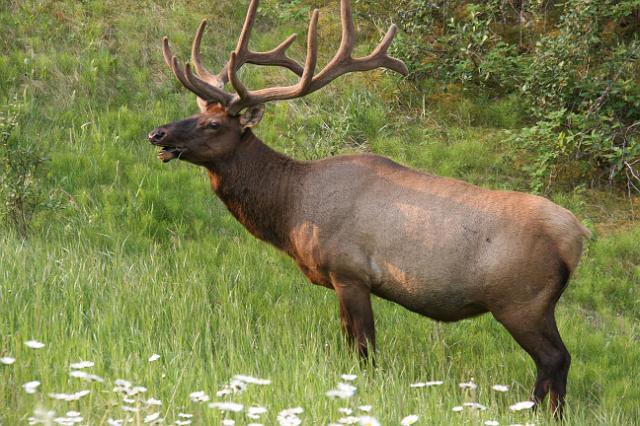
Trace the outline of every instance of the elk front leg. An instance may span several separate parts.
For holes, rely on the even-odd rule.
[[[365,286],[353,280],[338,279],[333,279],[332,283],[339,299],[342,330],[346,335],[350,344],[355,345],[361,358],[367,358],[368,354],[368,347],[375,351],[375,332],[373,315],[370,298],[370,290]]]

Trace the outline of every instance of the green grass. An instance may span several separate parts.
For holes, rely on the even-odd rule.
[[[220,412],[188,400],[191,392],[203,390],[213,397],[235,373],[270,378],[274,383],[226,399],[270,408],[260,422],[273,425],[279,410],[302,405],[304,424],[326,424],[341,417],[339,407],[369,404],[382,424],[398,424],[402,417],[414,413],[421,417],[420,424],[481,424],[490,418],[509,423],[555,424],[545,409],[535,413],[509,413],[508,405],[527,399],[536,373],[532,362],[502,327],[489,316],[443,326],[380,299],[374,300],[379,344],[376,367],[360,364],[340,337],[337,300],[330,291],[310,285],[289,258],[250,236],[211,193],[204,172],[184,163],[159,164],[144,135],[156,126],[194,112],[194,98],[177,84],[163,65],[158,42],[163,34],[170,34],[175,50],[185,55],[197,22],[206,15],[217,33],[208,32],[203,55],[218,64],[233,45],[243,11],[221,2],[37,1],[15,2],[0,0],[0,102],[6,105],[15,94],[23,108],[15,138],[41,146],[49,158],[37,182],[52,207],[37,212],[26,239],[0,226],[0,355],[17,358],[13,366],[0,365],[0,425],[25,424],[37,407],[57,411],[80,410],[87,425],[105,424],[108,418],[124,419],[121,397],[111,391],[117,378],[149,388],[145,396],[163,400],[160,409],[142,409],[133,422],[141,425],[145,415],[158,410],[170,425],[179,412],[194,413],[194,424],[220,424]],[[503,144],[504,130],[520,123],[514,100],[496,102],[459,100],[449,105],[411,91],[393,78],[377,73],[346,78],[303,101],[271,105],[257,133],[274,147],[298,158],[314,159],[345,152],[374,151],[412,166],[490,187],[526,190],[526,183],[512,165],[522,162]],[[640,223],[628,220],[619,231],[600,234],[588,244],[581,267],[558,307],[559,327],[574,358],[569,379],[567,425],[603,424],[630,425],[640,417],[640,382]],[[273,21],[256,27],[256,44],[266,49],[294,30],[304,34],[303,21],[285,25]],[[324,395],[349,372],[358,374],[356,396],[347,402],[330,400]],[[105,378],[105,383],[87,383],[69,376],[69,363],[89,359],[97,364],[88,371]],[[554,200],[588,217],[588,193],[557,194]],[[55,402],[46,394],[91,389],[91,394],[76,402]],[[287,74],[246,72],[251,85],[268,83]],[[487,405],[487,411],[455,413],[450,408],[470,400]],[[411,382],[444,379],[442,388],[410,389]],[[38,393],[29,396],[21,385],[34,379],[42,382]],[[479,386],[475,393],[461,391],[457,385],[473,378]],[[28,349],[23,343],[31,338],[47,343],[44,349]],[[496,383],[511,385],[511,391],[500,395],[489,388]],[[250,423],[243,415],[231,415],[241,424]],[[322,44],[325,61],[333,45]],[[162,355],[157,362],[146,361],[153,352]],[[597,218],[588,222],[598,230]],[[293,50],[301,58],[302,47]]]

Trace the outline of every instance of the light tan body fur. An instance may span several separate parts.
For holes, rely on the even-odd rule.
[[[291,229],[292,256],[315,283],[331,286],[331,274],[355,278],[374,294],[397,303],[411,310],[438,320],[452,321],[491,310],[498,311],[503,303],[527,304],[537,297],[554,298],[558,292],[556,274],[560,260],[573,270],[580,256],[583,237],[589,233],[569,211],[541,197],[515,192],[488,190],[456,180],[419,173],[378,156],[365,155],[333,158],[309,164],[300,184],[301,199],[291,216],[295,221]]]

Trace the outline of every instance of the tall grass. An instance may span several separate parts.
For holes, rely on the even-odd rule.
[[[92,425],[126,417],[121,396],[112,391],[117,378],[147,387],[146,395],[163,401],[130,416],[137,425],[155,410],[171,424],[180,412],[194,413],[194,424],[218,424],[224,414],[188,399],[191,392],[202,390],[213,397],[235,373],[269,378],[274,382],[225,399],[269,407],[261,422],[273,425],[279,410],[302,405],[304,424],[326,424],[343,416],[337,408],[372,404],[372,414],[384,424],[397,424],[406,414],[419,414],[421,424],[481,424],[490,418],[506,423],[554,424],[546,411],[510,413],[508,405],[527,398],[536,373],[532,361],[490,316],[448,325],[437,324],[380,299],[374,301],[380,350],[376,366],[358,363],[339,335],[338,305],[332,292],[310,285],[286,256],[249,236],[211,193],[202,171],[182,163],[160,164],[144,138],[150,129],[194,112],[194,99],[173,80],[160,60],[159,39],[165,34],[185,57],[193,30],[203,15],[211,20],[204,55],[218,66],[235,41],[243,10],[227,2],[0,1],[0,100],[6,104],[14,94],[25,94],[19,137],[42,146],[51,154],[39,183],[57,201],[58,208],[42,210],[33,219],[26,239],[3,225],[0,237],[0,355],[16,358],[14,365],[0,365],[0,425],[24,424],[37,407],[63,413],[76,409]],[[372,150],[412,166],[494,187],[521,188],[521,177],[511,172],[512,155],[502,143],[504,126],[516,125],[506,106],[480,116],[471,105],[452,107],[421,102],[406,106],[407,91],[392,78],[375,73],[345,78],[307,100],[270,106],[257,133],[274,147],[295,157],[312,159],[345,152]],[[568,424],[633,424],[640,415],[639,344],[640,225],[628,222],[623,230],[600,236],[589,244],[581,267],[558,307],[559,326],[573,357],[569,383]],[[256,45],[267,49],[293,30],[303,33],[305,23],[267,20],[256,28]],[[358,374],[356,395],[348,401],[329,400],[324,393],[336,386],[342,373]],[[96,362],[88,371],[104,378],[106,383],[89,383],[69,376],[69,364],[82,359]],[[263,75],[250,69],[244,76],[254,86],[289,77],[278,72]],[[47,394],[83,390],[92,392],[77,402],[56,401]],[[487,411],[454,413],[452,407],[473,400],[488,406]],[[411,389],[411,382],[443,379],[442,387]],[[588,207],[560,194],[556,200],[588,214]],[[36,394],[27,394],[21,385],[34,379],[42,382]],[[472,379],[479,385],[475,392],[462,391],[457,384]],[[46,343],[43,349],[30,349],[23,343],[31,338]],[[491,114],[503,115],[500,127],[487,125]],[[506,394],[492,391],[491,384],[510,385]],[[231,414],[241,424],[249,422],[243,414]],[[154,352],[161,356],[156,362],[147,361]],[[323,43],[324,58],[332,50]]]

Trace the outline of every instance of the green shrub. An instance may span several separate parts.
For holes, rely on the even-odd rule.
[[[29,143],[20,136],[19,131],[21,112],[21,106],[15,99],[6,106],[4,111],[0,112],[0,217],[22,235],[26,234],[30,221],[35,213],[43,204],[43,196],[41,187],[36,178],[40,167],[45,158],[40,148],[33,144]]]

